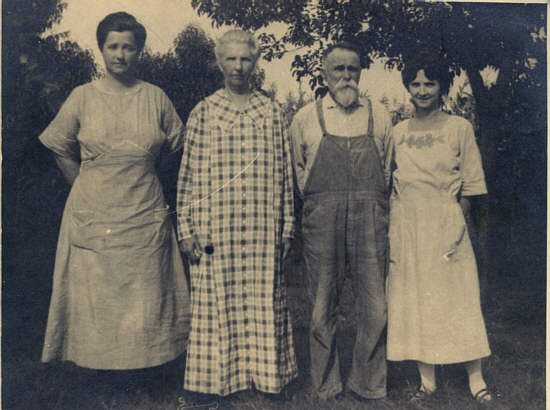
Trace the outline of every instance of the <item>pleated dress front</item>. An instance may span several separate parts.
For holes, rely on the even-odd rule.
[[[442,125],[428,130],[413,130],[409,119],[397,125],[394,129],[397,168],[393,176],[393,191],[390,201],[390,260],[387,287],[388,309],[388,327],[387,356],[390,361],[415,360],[433,364],[457,363],[481,358],[490,354],[484,321],[481,310],[477,266],[462,210],[457,200],[457,195],[469,196],[485,194],[486,190],[481,160],[471,124],[459,116],[445,116]]]
[[[53,121],[40,137],[41,142],[60,156],[81,160],[80,172],[71,189],[64,211],[57,248],[51,301],[42,360],[68,360],[84,367],[99,369],[132,369],[156,366],[175,358],[185,350],[189,324],[189,297],[184,270],[168,208],[155,169],[155,163],[163,146],[173,151],[181,148],[183,126],[170,101],[161,89],[143,81],[128,93],[120,94],[105,92],[95,83],[84,84],[73,91]]]

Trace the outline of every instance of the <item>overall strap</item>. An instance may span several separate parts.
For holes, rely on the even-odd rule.
[[[323,136],[327,134],[326,125],[323,113],[322,106],[322,99],[318,99],[317,101],[316,99],[316,108],[318,119],[323,135]]]
[[[373,136],[374,138],[374,126],[373,115],[372,104],[370,100],[371,99],[367,99],[368,111],[369,115],[368,120],[368,125],[367,136],[372,138]]]
[[[323,135],[327,135],[328,133],[326,128],[326,124],[322,108],[322,99],[318,99],[316,102],[316,108],[318,119]],[[368,115],[368,120],[367,137],[374,137],[374,119],[372,105],[370,99],[367,99]]]

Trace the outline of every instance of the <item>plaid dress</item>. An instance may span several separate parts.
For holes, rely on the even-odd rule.
[[[178,184],[178,235],[180,240],[195,235],[202,247],[213,244],[214,252],[210,255],[203,253],[199,264],[190,267],[192,308],[192,318],[186,365],[185,388],[192,391],[223,395],[254,387],[267,393],[277,393],[298,374],[293,346],[291,321],[286,303],[286,287],[282,273],[280,257],[282,239],[292,237],[294,226],[293,190],[289,143],[279,106],[256,91],[252,94],[245,109],[238,111],[224,90],[220,90],[198,104],[189,116]]]

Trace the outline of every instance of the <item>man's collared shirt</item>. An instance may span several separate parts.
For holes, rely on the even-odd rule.
[[[303,195],[303,190],[315,158],[322,136],[322,132],[317,113],[315,103],[310,103],[301,109],[295,116],[290,128],[293,147],[293,160],[299,192]],[[361,97],[356,108],[352,112],[347,112],[335,102],[331,95],[327,94],[322,100],[322,108],[326,126],[326,131],[330,134],[345,137],[352,137],[366,134],[368,129],[369,114],[367,100]],[[390,182],[393,150],[392,125],[389,114],[383,105],[371,101],[372,105],[374,122],[373,127],[374,139],[382,164],[386,186],[387,188]]]

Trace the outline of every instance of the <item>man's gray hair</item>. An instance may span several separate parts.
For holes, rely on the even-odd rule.
[[[255,62],[256,62],[260,55],[260,49],[257,40],[253,34],[247,31],[242,30],[238,29],[232,29],[223,34],[216,42],[215,51],[216,58],[218,63],[222,61],[225,46],[231,43],[242,43],[246,44],[250,47],[251,53]]]
[[[342,41],[331,44],[324,50],[322,54],[321,61],[323,65],[326,63],[327,58],[334,50],[339,49],[347,50],[356,53],[362,63],[362,59],[363,60],[361,51],[359,47],[354,43],[346,41]]]

